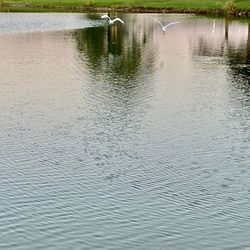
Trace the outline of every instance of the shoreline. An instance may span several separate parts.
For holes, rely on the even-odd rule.
[[[164,13],[169,14],[173,13],[174,14],[178,13],[183,14],[190,14],[211,15],[225,15],[224,10],[219,8],[217,9],[204,9],[198,8],[200,9],[190,8],[166,8],[132,7],[115,8],[111,7],[94,7],[90,6],[70,5],[71,6],[65,5],[50,5],[42,4],[44,5],[24,4],[11,4],[5,3],[4,6],[0,6],[0,12],[7,12],[11,11],[15,12],[36,11],[53,11],[57,12],[64,11],[79,11],[86,12],[84,11],[99,12],[115,12],[138,13]],[[230,16],[237,17],[235,16],[250,17],[250,10],[236,10],[235,12],[230,14]]]
[[[23,12],[27,11],[28,12],[32,11],[36,12],[49,12],[53,11],[58,12],[64,11],[69,12],[76,12],[78,11],[85,12],[89,11],[94,12],[113,12],[136,13],[161,13],[172,14],[170,13],[177,14],[177,13],[184,14],[189,14],[212,15],[221,15],[219,16],[225,15],[224,11],[220,8],[216,9],[213,8],[209,9],[201,8],[197,9],[193,8],[165,8],[143,7],[120,7],[122,8],[116,7],[101,7],[73,5],[69,6],[61,5],[49,5],[43,4],[45,5],[23,4],[11,4],[5,3],[4,6],[0,6],[0,12],[11,12],[9,11],[18,12]],[[229,15],[236,18],[240,16],[245,17],[250,17],[250,10],[236,10]]]

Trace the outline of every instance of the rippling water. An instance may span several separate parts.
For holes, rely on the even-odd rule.
[[[126,25],[107,26],[100,18],[100,14],[28,14],[0,13],[0,97],[0,249],[207,249],[248,249],[250,245],[250,78],[250,25],[245,21],[216,19],[187,15],[119,14]],[[182,23],[171,27],[164,35],[154,17],[164,22],[177,21]]]

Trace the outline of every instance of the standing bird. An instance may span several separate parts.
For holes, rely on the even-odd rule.
[[[172,22],[168,24],[165,26],[163,26],[163,24],[161,22],[154,18],[154,20],[160,24],[162,28],[163,31],[165,32],[167,28],[175,24],[181,23],[179,22]]]
[[[124,24],[124,21],[119,18],[116,18],[112,20],[111,19],[108,15],[104,14],[106,15],[102,15],[101,18],[108,18],[109,24],[113,24],[114,22],[119,21]]]

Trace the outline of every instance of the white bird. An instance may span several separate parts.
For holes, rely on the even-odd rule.
[[[109,22],[109,24],[113,24],[114,22],[119,21],[124,24],[124,21],[119,18],[116,18],[112,20],[109,16],[105,14],[106,15],[102,15],[101,18],[108,18]]]
[[[179,22],[172,22],[168,24],[165,26],[159,21],[158,20],[154,18],[154,20],[158,22],[161,26],[163,31],[165,32],[167,28],[175,24],[181,23]]]

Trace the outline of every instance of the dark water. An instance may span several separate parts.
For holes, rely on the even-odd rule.
[[[118,14],[125,21],[124,25],[107,26],[100,18],[100,14],[13,14],[1,13],[0,18],[0,238],[0,249],[221,249],[250,249],[250,49],[250,24],[240,20],[231,21],[187,15]],[[164,35],[153,16],[164,22],[177,21],[182,23],[172,26]]]

